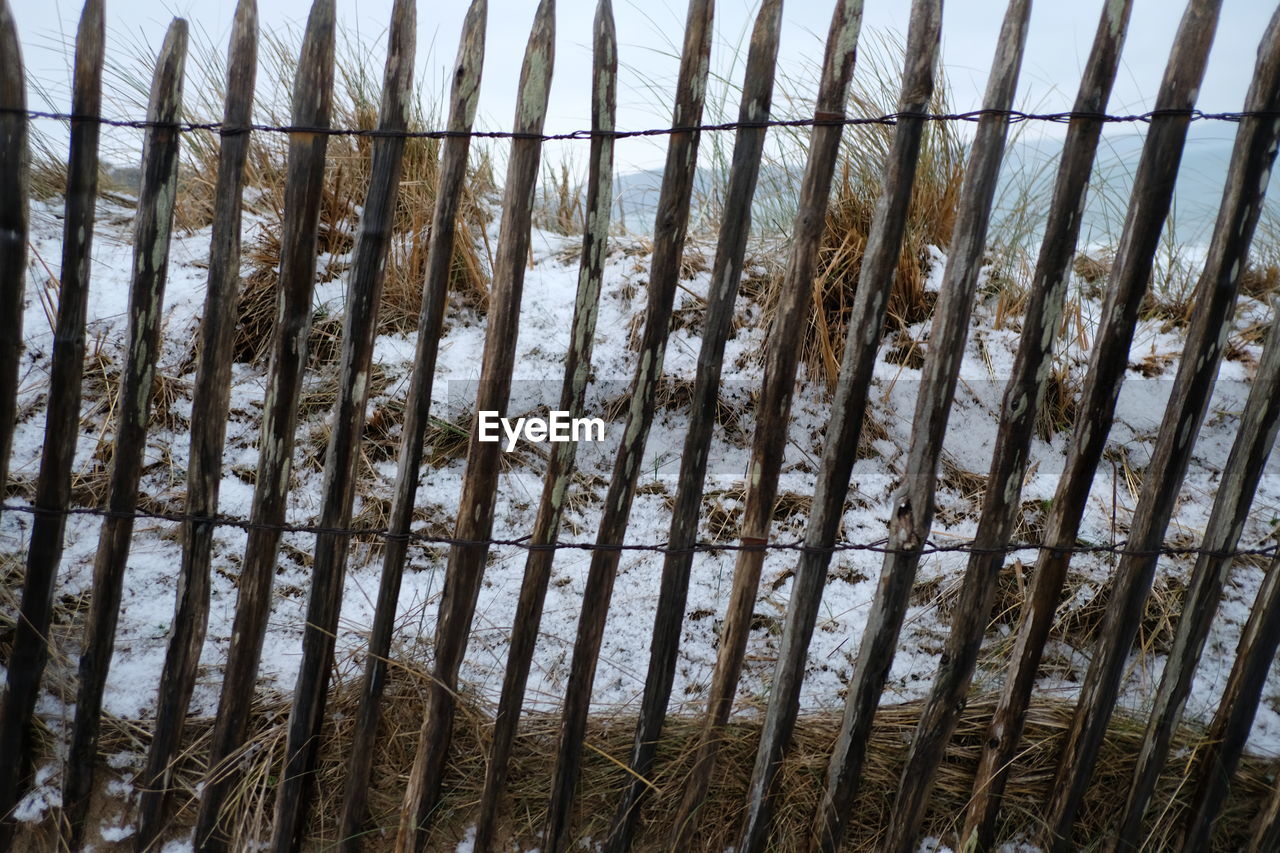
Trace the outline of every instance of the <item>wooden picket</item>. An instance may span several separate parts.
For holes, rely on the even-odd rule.
[[[702,508],[703,487],[717,408],[725,347],[731,329],[751,224],[751,212],[765,142],[766,128],[757,126],[769,118],[780,35],[782,3],[778,0],[764,0],[756,18],[748,55],[736,137],[724,208],[738,214],[724,216],[718,236],[697,372],[668,540],[669,551],[664,560],[649,666],[630,761],[631,779],[621,799],[607,846],[614,853],[627,853],[648,783],[672,688],[694,554]]]
[[[46,435],[36,489],[35,507],[44,511],[33,519],[20,609],[7,668],[7,685],[0,714],[0,849],[9,849],[15,829],[11,814],[29,783],[33,760],[32,717],[49,652],[46,638],[51,621],[56,577],[62,554],[67,509],[71,501],[71,479],[80,409],[88,288],[98,185],[100,124],[94,119],[101,114],[104,25],[102,0],[86,0],[77,31],[71,112],[81,118],[72,121],[67,177],[59,303],[50,372],[50,387],[46,419]]]
[[[488,552],[487,540],[492,532],[501,449],[499,444],[471,439],[455,528],[455,538],[462,542],[451,547],[437,620],[434,663],[416,755],[401,810],[396,853],[425,849],[428,820],[439,796],[451,742],[458,675],[465,651]],[[555,0],[541,0],[537,8],[521,71],[514,124],[515,132],[525,135],[512,142],[502,208],[502,221],[494,264],[490,306],[474,412],[495,411],[505,417],[510,395],[524,277],[545,118],[554,62]]]
[[[249,533],[241,571],[233,631],[208,759],[208,769],[196,817],[195,844],[200,851],[224,851],[230,842],[221,823],[221,807],[235,783],[237,750],[243,745],[251,695],[256,681],[269,613],[276,556],[284,521],[301,386],[313,309],[312,302],[317,262],[316,248],[328,136],[321,133],[296,133],[290,139],[285,192],[277,319],[264,406],[260,456],[251,514],[255,526]],[[310,13],[294,84],[292,118],[294,126],[323,128],[329,125],[332,96],[335,25],[334,0],[315,0]]]
[[[1191,803],[1181,850],[1187,853],[1208,849],[1216,822],[1262,697],[1263,687],[1280,645],[1280,555],[1276,556],[1268,568],[1240,640],[1234,664],[1216,714],[1210,726],[1202,749],[1198,756],[1199,778]]]
[[[695,828],[694,817],[706,795],[719,746],[721,733],[730,713],[741,670],[775,500],[799,355],[796,343],[807,320],[814,272],[842,133],[846,101],[854,67],[862,17],[862,0],[839,0],[829,26],[806,168],[801,186],[793,238],[768,351],[748,469],[747,488],[739,539],[749,549],[739,551],[711,686],[706,715],[692,769],[684,784],[681,801],[673,818],[671,844],[675,849],[689,845],[689,835]]]
[[[933,96],[935,67],[940,45],[942,6],[940,0],[915,0],[912,8],[898,109],[907,116],[899,119],[884,168],[881,193],[866,244],[836,388],[805,541],[806,549],[798,559],[793,587],[748,795],[751,813],[765,805],[774,788],[776,775],[794,730],[809,648],[825,585],[832,547],[835,543],[861,435],[864,412],[906,223],[914,177],[925,128],[924,115]]]
[[[614,138],[617,86],[617,42],[611,0],[600,0],[594,21],[593,62],[592,139],[589,160],[582,255],[559,407],[573,419],[584,415],[608,237],[612,199]],[[576,442],[557,443],[550,455],[514,621],[509,656],[494,722],[493,737],[479,811],[474,846],[477,853],[489,853],[524,699],[555,553],[554,548],[576,463]]]
[[[8,480],[8,463],[17,413],[17,392],[22,335],[22,319],[25,289],[30,200],[30,158],[26,110],[26,84],[16,26],[6,0],[0,0],[0,197],[12,200],[0,210],[0,382],[0,488]]]
[[[234,627],[211,736],[191,752],[205,751],[195,848],[206,852],[264,844],[279,853],[304,849],[312,840],[308,805],[321,770],[327,709],[385,265],[406,146],[416,39],[416,2],[395,0],[371,171],[350,265],[332,435],[326,453],[302,659],[269,786],[276,806],[249,830],[230,798],[240,775],[289,489],[310,322],[335,67],[335,0],[313,0],[292,95],[276,327]],[[681,776],[659,761],[698,539],[714,419],[769,122],[784,0],[761,0],[749,50],[640,711],[628,756],[610,756],[620,783],[604,843],[611,853],[640,842],[645,800],[659,792],[675,806],[643,830],[675,849],[693,849],[740,677],[766,553],[812,286],[853,73],[862,1],[838,0],[831,22],[786,272],[767,350],[732,587],[705,713]],[[1042,815],[1043,841],[1056,852],[1071,845],[1076,812],[1097,778],[1096,763],[1196,435],[1204,420],[1279,143],[1280,11],[1263,37],[1183,353],[1073,721],[1057,743],[1058,771]],[[1105,112],[1130,20],[1131,0],[1105,3],[1073,110],[1008,383],[988,483],[948,639],[877,846],[907,853],[918,845],[944,762],[970,691],[1019,502]],[[988,850],[1089,491],[1113,416],[1221,1],[1189,0],[1155,103],[1066,458],[1001,694],[982,743],[960,845],[965,850]],[[807,846],[834,853],[842,844],[918,564],[930,535],[943,436],[954,400],[1031,9],[1029,0],[1009,0],[958,206],[881,572]],[[942,31],[942,0],[913,0],[898,106],[864,254],[736,849],[761,852],[776,840],[775,803],[846,500],[927,122]],[[175,608],[131,844],[149,853],[170,833],[167,795],[184,760],[184,729],[208,623],[257,57],[256,0],[239,0],[230,43]],[[159,54],[144,137],[120,403],[57,824],[68,849],[87,843],[98,737],[147,440],[181,133],[185,22],[175,20]],[[104,63],[103,0],[86,0],[76,45],[62,266],[41,465],[0,721],[0,849],[15,845],[14,808],[30,787],[37,740],[31,734],[49,643],[78,426]],[[585,750],[594,677],[648,434],[655,412],[691,206],[711,48],[712,0],[690,0],[651,259],[647,303],[621,444],[589,561],[541,834],[542,850],[568,850],[577,832],[578,778]],[[471,0],[455,65],[381,576],[358,707],[348,736],[341,815],[318,817],[326,842],[352,853],[370,831],[368,808],[483,62],[488,0]],[[1280,323],[1272,323],[1221,479],[1115,837],[1087,840],[1140,849],[1145,817],[1173,741],[1241,533],[1280,424]],[[433,827],[456,756],[452,742],[458,685],[491,541],[499,486],[501,445],[471,438],[411,774],[404,785],[394,846],[406,853],[443,844]],[[476,409],[506,414],[515,366],[525,272],[556,40],[555,0],[540,1],[528,36],[503,199]],[[575,486],[575,444],[557,444],[549,455],[475,810],[474,848],[486,853],[499,843],[524,702],[567,497]],[[616,134],[618,47],[611,0],[599,0],[593,27],[592,121],[578,285],[559,403],[571,416],[584,416],[602,291],[605,285]],[[16,422],[30,200],[27,114],[20,46],[8,0],[0,0],[0,487]],[[1184,850],[1211,845],[1280,641],[1280,558],[1271,559],[1208,737],[1192,752],[1190,805],[1177,813]],[[1251,850],[1274,849],[1280,837],[1280,794],[1255,816]]]
[[[623,543],[648,432],[652,422],[687,227],[700,133],[686,130],[671,134],[655,221],[644,329],[635,358],[637,366],[630,388],[627,416],[597,535],[598,546]],[[575,795],[580,759],[584,743],[591,692],[620,552],[608,548],[594,551],[586,581],[563,706],[558,747],[542,848],[545,853],[559,853],[569,845],[570,811]],[[696,127],[701,122],[708,76],[713,0],[690,0],[671,125],[676,128]]]
[[[1073,429],[1068,455],[1046,522],[1029,598],[1023,613],[1002,694],[985,741],[967,812],[963,839],[985,849],[991,846],[1004,786],[1017,748],[1039,665],[1059,599],[1084,507],[1112,422],[1142,297],[1148,285],[1159,237],[1170,205],[1191,109],[1196,99],[1220,4],[1217,0],[1191,0],[1182,20],[1155,104],[1161,114],[1152,119],[1138,167],[1120,245],[1109,279],[1100,326],[1092,346],[1089,369],[1079,401],[1079,415]]]
[[[333,425],[325,460],[320,525],[330,529],[350,527],[378,316],[399,189],[405,143],[408,124],[416,42],[416,8],[412,0],[397,0],[392,11],[378,130],[389,133],[374,139],[371,155],[371,176],[352,256],[339,370],[339,395],[333,409]],[[340,610],[349,538],[345,533],[318,533],[303,639],[303,653],[290,714],[284,771],[281,778],[275,816],[273,849],[280,853],[297,850],[302,844],[303,820],[314,774]]]
[[[148,751],[138,809],[136,848],[145,852],[160,832],[163,809],[195,682],[209,617],[211,559],[220,484],[230,395],[232,346],[239,281],[242,203],[249,146],[258,39],[256,0],[240,0],[235,13],[227,57],[227,79],[223,126],[233,130],[222,135],[212,223],[208,282],[200,339],[200,350],[193,392],[186,510],[192,518],[183,524],[183,552],[173,626],[160,679],[152,741]]]
[[[1073,111],[1082,115],[1069,126],[1039,255],[1032,279],[1019,347],[1002,402],[1001,417],[987,483],[996,485],[986,490],[975,536],[976,552],[970,555],[944,654],[917,727],[891,821],[890,845],[901,848],[915,838],[925,813],[936,774],[963,707],[989,619],[1005,548],[1013,534],[1036,421],[1046,391],[1049,361],[1062,313],[1094,159],[1103,127],[1100,119],[1089,117],[1104,112],[1116,74],[1132,6],[1131,0],[1105,5]]]
[[[1011,108],[1019,75],[1030,10],[1028,0],[1010,0],[983,104],[991,112],[980,121],[966,170],[922,375],[902,484],[893,499],[885,560],[846,700],[844,716],[827,774],[827,785],[814,829],[821,850],[833,853],[840,847],[859,781],[872,721],[889,672],[923,545],[932,524],[937,473],[941,462],[942,444],[958,378],[1009,121],[1000,113]],[[762,850],[767,839],[768,801],[751,810],[763,817],[748,824],[745,849]]]
[[[1122,557],[1114,575],[1114,590],[1082,688],[1074,721],[1063,745],[1048,812],[1051,849],[1064,852],[1071,846],[1071,830],[1111,715],[1154,576],[1158,551],[1173,513],[1198,434],[1206,413],[1235,311],[1236,299],[1280,139],[1280,122],[1248,118],[1239,129],[1224,192],[1207,259],[1193,298],[1192,317],[1178,370],[1129,531],[1129,552]],[[1278,9],[1260,44],[1255,72],[1245,106],[1247,113],[1280,110],[1280,13]],[[1269,652],[1260,651],[1269,665],[1275,647]]]
[[[1226,556],[1237,545],[1267,459],[1273,447],[1280,424],[1280,397],[1271,390],[1280,386],[1280,323],[1273,322],[1265,343],[1239,429],[1217,491],[1198,558],[1189,580],[1182,613],[1157,693],[1127,799],[1119,834],[1120,849],[1139,849],[1143,817],[1161,771],[1168,758],[1171,741],[1184,709],[1199,659],[1212,624],[1232,560]]]
[[[188,32],[187,22],[179,18],[172,22],[156,62],[147,116],[150,124],[144,140],[142,172],[133,232],[133,275],[129,297],[126,352],[112,452],[112,466],[108,497],[109,515],[102,522],[94,563],[91,599],[80,662],[75,717],[63,788],[66,840],[72,851],[81,848],[92,786],[103,693],[115,644],[117,623],[141,477],[159,345],[163,300],[178,179],[180,135],[176,126],[181,110]]]
[[[428,250],[428,264],[418,324],[419,334],[408,395],[378,596],[370,638],[354,740],[348,764],[341,820],[341,845],[346,852],[357,850],[367,807],[367,789],[373,764],[373,748],[387,672],[387,666],[420,470],[452,260],[457,211],[466,170],[471,128],[474,120],[484,52],[487,0],[473,0],[465,19],[454,75],[448,128],[452,135],[445,141]]]

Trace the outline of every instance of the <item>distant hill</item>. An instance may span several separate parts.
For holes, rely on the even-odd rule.
[[[1207,244],[1220,200],[1234,139],[1234,125],[1216,122],[1193,123],[1182,159],[1173,209],[1175,236],[1180,243]],[[1035,234],[1049,205],[1062,144],[1060,140],[1014,140],[1008,147],[992,228],[1019,228]],[[1104,243],[1117,241],[1145,135],[1127,131],[1106,133],[1100,146],[1081,239],[1083,243]],[[620,174],[614,182],[614,219],[635,234],[651,232],[661,186],[661,168]],[[781,167],[765,165],[753,211],[757,226],[786,231],[789,226],[799,183],[799,174],[787,174]],[[696,172],[693,218],[716,214],[705,202],[722,192],[727,177],[704,167]],[[1280,211],[1280,200],[1272,196],[1267,208]]]

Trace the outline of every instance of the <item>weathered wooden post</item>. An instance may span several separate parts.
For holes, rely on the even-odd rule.
[[[584,414],[610,220],[612,195],[617,63],[617,44],[611,0],[599,0],[594,23],[592,122],[592,136],[588,171],[585,222],[577,292],[559,407],[575,419]],[[513,630],[509,655],[496,717],[474,841],[476,853],[489,852],[529,675],[566,498],[575,470],[576,442],[560,442],[552,448],[527,559]]]
[[[451,549],[437,622],[434,665],[415,760],[404,798],[396,847],[400,853],[425,847],[429,817],[439,795],[451,741],[457,679],[467,643],[488,552],[487,539],[491,536],[502,448],[498,443],[482,442],[474,435],[470,443],[454,537],[469,544],[455,544]],[[520,307],[546,110],[554,60],[555,0],[540,0],[521,71],[514,129],[520,136],[512,140],[480,378],[475,411],[496,411],[504,417],[508,405],[514,364]]]
[[[1121,851],[1141,848],[1143,816],[1169,754],[1170,746],[1190,692],[1192,681],[1233,562],[1229,555],[1238,545],[1254,496],[1280,426],[1280,396],[1273,392],[1280,384],[1280,323],[1272,321],[1228,461],[1223,469],[1197,561],[1188,584],[1174,639],[1161,679],[1135,769],[1120,828],[1118,844]]]
[[[483,62],[487,0],[472,0],[465,20],[454,72],[448,128],[450,135],[445,138],[428,246],[427,269],[419,317],[416,353],[408,393],[378,596],[371,630],[360,703],[347,770],[338,844],[344,853],[356,852],[367,807],[367,790],[372,769],[373,749],[380,711],[418,481],[452,261],[457,212],[462,193]]]
[[[947,641],[932,688],[916,727],[891,819],[888,847],[899,850],[913,845],[925,815],[936,774],[963,709],[991,611],[998,577],[1020,508],[1020,496],[1036,421],[1045,394],[1054,341],[1059,326],[1093,164],[1103,125],[1099,115],[1105,111],[1116,73],[1132,7],[1131,0],[1105,5],[1073,109],[1078,116],[1070,123],[1031,286],[1018,352],[1004,394],[1000,421],[979,522]]]
[[[772,793],[777,772],[794,729],[810,642],[826,582],[827,570],[843,514],[851,473],[855,463],[868,392],[882,336],[886,308],[900,254],[916,168],[926,126],[925,118],[934,90],[934,74],[939,49],[942,15],[942,0],[914,0],[909,27],[897,121],[883,174],[882,187],[863,254],[839,375],[833,399],[815,495],[804,541],[806,548],[799,557],[749,791],[753,810],[764,808],[764,799]]]
[[[249,148],[258,36],[256,0],[240,0],[236,8],[228,50],[226,91],[215,196],[206,297],[200,332],[200,347],[192,400],[191,433],[185,509],[190,518],[182,523],[183,548],[174,618],[159,686],[152,741],[148,751],[139,800],[135,849],[145,853],[159,833],[169,784],[197,674],[209,617],[210,565],[217,507],[229,404],[233,333],[239,284],[242,199]]]
[[[702,506],[703,488],[716,413],[725,346],[731,330],[751,220],[751,212],[767,130],[759,124],[770,118],[781,22],[782,0],[764,0],[756,18],[747,59],[732,161],[708,295],[705,322],[670,528],[655,619],[649,666],[630,760],[631,780],[624,791],[610,834],[608,849],[613,853],[625,853],[630,847],[663,725],[673,683]]]
[[[46,416],[46,436],[36,488],[35,508],[20,609],[7,668],[7,686],[0,709],[0,850],[10,847],[14,827],[10,814],[28,785],[32,766],[31,721],[49,651],[46,637],[51,623],[54,588],[62,553],[66,511],[70,503],[71,472],[79,425],[86,313],[97,191],[104,35],[103,0],[86,0],[78,26],[73,85],[71,126],[58,309],[50,372],[50,390]]]
[[[596,540],[599,545],[620,544],[625,535],[659,383],[685,237],[700,133],[685,129],[670,136],[655,225],[644,327],[636,358],[627,417]],[[545,853],[559,853],[568,843],[570,813],[574,797],[594,675],[620,552],[611,549],[593,551],[584,594],[563,705],[559,743],[543,846]],[[691,0],[688,7],[672,124],[675,128],[694,128],[701,123],[708,74],[713,0]]]
[[[28,119],[26,115],[26,86],[16,25],[6,0],[0,0],[0,197],[12,200],[0,210],[0,493],[7,483],[8,465],[16,419],[19,364],[22,345],[22,321],[27,258],[26,254],[29,225],[29,168]]]
[[[808,318],[813,278],[845,116],[845,103],[852,76],[862,18],[862,0],[841,0],[835,7],[829,27],[806,168],[802,182],[791,247],[766,359],[755,433],[753,437],[744,511],[739,540],[751,550],[738,551],[730,599],[713,675],[706,719],[699,740],[694,764],[675,815],[671,843],[675,847],[687,846],[693,826],[691,819],[705,797],[719,746],[720,733],[730,713],[739,677],[777,491],[777,479],[785,447],[791,401],[799,355],[796,343]]]
[[[962,186],[953,233],[931,329],[929,350],[923,369],[902,484],[893,500],[885,560],[848,689],[843,720],[828,770],[827,785],[814,826],[817,849],[832,853],[839,848],[859,781],[872,721],[891,666],[922,548],[928,537],[933,517],[937,471],[941,461],[942,445],[963,355],[991,209],[1007,136],[1008,120],[1003,113],[1011,108],[1017,85],[1030,10],[1030,0],[1011,0],[1002,26],[983,105],[989,113],[980,120]],[[767,837],[763,827],[748,836],[748,850],[761,850]],[[756,813],[768,814],[766,806],[752,809],[748,826],[749,834],[759,822]]]
[[[1063,853],[1070,847],[1071,828],[1092,772],[1118,694],[1154,575],[1159,551],[1210,400],[1227,337],[1232,328],[1239,285],[1264,200],[1266,186],[1280,140],[1280,121],[1255,118],[1243,119],[1237,134],[1222,201],[1204,269],[1193,296],[1193,308],[1183,353],[1128,534],[1127,548],[1115,573],[1113,590],[1073,719],[1063,746],[1050,800],[1048,829],[1052,848]],[[1280,9],[1264,34],[1252,83],[1244,107],[1245,112],[1275,113],[1280,107]]]
[[[378,129],[388,134],[374,138],[371,155],[371,174],[349,272],[339,374],[339,395],[332,412],[332,430],[326,452],[319,526],[327,529],[350,528],[378,315],[394,221],[410,110],[416,39],[416,7],[412,0],[395,0],[390,24]],[[289,720],[284,769],[278,790],[272,848],[278,853],[299,850],[316,761],[338,626],[349,540],[347,534],[326,532],[317,535],[300,664]]]
[[[1253,723],[1267,677],[1280,647],[1280,555],[1276,555],[1268,568],[1237,649],[1236,658],[1219,706],[1197,759],[1199,778],[1192,799],[1181,849],[1185,853],[1197,853],[1211,848],[1212,832]]]
[[[242,744],[253,696],[272,598],[271,587],[286,506],[302,376],[305,367],[317,258],[316,250],[328,134],[322,131],[291,134],[285,193],[277,320],[265,399],[259,462],[247,544],[241,571],[233,630],[210,748],[207,773],[196,818],[195,847],[202,851],[222,851],[231,842],[219,824],[221,807],[239,775],[229,764]],[[291,121],[295,127],[328,128],[332,94],[335,21],[334,0],[315,0],[310,12],[294,85]]]
[[[171,23],[155,65],[147,116],[149,126],[144,137],[139,194],[133,229],[133,274],[129,298],[127,345],[113,445],[107,517],[102,520],[94,563],[92,591],[80,662],[74,724],[63,784],[64,838],[71,851],[81,848],[92,788],[103,693],[115,644],[115,636],[143,464],[160,339],[163,299],[178,178],[180,133],[176,123],[180,117],[188,36],[188,23],[179,17]]]
[[[1042,550],[1036,564],[1031,593],[1019,627],[1009,671],[985,743],[967,813],[963,836],[965,848],[984,849],[991,847],[1003,787],[1016,752],[1042,652],[1050,630],[1086,500],[1110,428],[1140,305],[1150,276],[1152,261],[1168,211],[1187,128],[1216,24],[1221,0],[1191,0],[1183,17],[1156,101],[1157,115],[1152,120],[1139,164],[1117,258],[1111,271],[1102,313],[1103,322],[1095,339],[1066,463],[1047,519]]]

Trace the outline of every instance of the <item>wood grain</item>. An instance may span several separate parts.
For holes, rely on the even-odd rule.
[[[237,781],[236,753],[243,744],[269,615],[276,558],[286,507],[302,377],[305,368],[317,259],[317,241],[328,135],[298,132],[290,136],[285,192],[277,318],[263,412],[262,433],[248,539],[242,564],[231,642],[196,820],[195,847],[203,853],[225,850],[232,841],[220,821],[221,807]],[[294,83],[291,119],[293,126],[325,128],[329,125],[332,99],[335,21],[334,0],[315,0],[310,12]]]
[[[86,0],[77,30],[71,112],[80,118],[71,121],[58,308],[51,361],[44,444],[36,488],[35,508],[20,607],[7,666],[7,686],[0,709],[0,849],[9,849],[15,826],[9,815],[29,786],[33,760],[32,719],[49,650],[46,638],[51,622],[56,578],[62,555],[66,515],[71,496],[71,473],[79,427],[86,315],[98,184],[101,99],[105,42],[102,0]]]
[[[338,846],[345,853],[358,851],[367,809],[367,796],[383,693],[420,470],[452,262],[458,209],[466,173],[471,128],[475,118],[484,52],[488,0],[473,0],[465,19],[453,75],[448,129],[453,133],[444,142],[428,247],[427,268],[418,323],[418,337],[408,393],[381,575],[351,752],[348,760]]]
[[[1036,563],[1031,593],[1020,623],[1011,662],[982,753],[962,835],[966,849],[987,849],[992,845],[1001,794],[1018,745],[1032,688],[1070,559],[1069,549],[1075,542],[1083,510],[1111,425],[1141,302],[1149,280],[1154,255],[1168,210],[1189,122],[1220,5],[1219,0],[1192,0],[1183,17],[1157,98],[1156,109],[1165,113],[1153,118],[1140,159],[1119,248],[1108,280],[1100,327],[1095,338],[1065,465],[1047,518],[1042,549]]]
[[[159,685],[152,740],[141,780],[135,850],[145,853],[160,833],[164,807],[195,683],[209,618],[210,564],[218,501],[229,401],[233,335],[239,286],[242,202],[250,134],[246,129],[251,122],[258,39],[256,0],[240,0],[236,9],[227,55],[227,84],[215,195],[206,296],[201,324],[198,362],[193,389],[190,444],[185,511],[193,518],[182,525],[183,547],[174,617]]]

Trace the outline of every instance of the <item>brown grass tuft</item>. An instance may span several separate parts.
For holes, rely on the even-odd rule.
[[[401,799],[416,745],[426,673],[419,666],[396,663],[389,682],[369,795],[372,828],[363,846],[370,851],[391,850]],[[802,716],[781,772],[773,849],[786,853],[806,849],[809,824],[821,793],[827,761],[839,724],[839,714],[829,712]],[[845,850],[877,850],[920,710],[916,702],[879,709]],[[528,714],[516,742],[498,836],[501,846],[536,844],[544,818],[559,727],[558,714]],[[266,837],[284,743],[287,704],[275,697],[255,706],[250,744],[242,751],[245,771],[225,814],[236,844],[248,844]],[[1006,838],[1037,827],[1060,744],[1072,720],[1073,703],[1043,699],[1032,706],[1022,750],[1010,777],[1000,835]],[[629,716],[601,714],[591,718],[572,826],[573,844],[603,837],[626,776],[620,765],[628,754],[635,723]],[[479,798],[491,730],[489,710],[464,695],[455,726],[450,770],[427,848],[450,849],[466,833]],[[724,730],[725,741],[694,841],[696,850],[718,850],[732,844],[744,815],[745,796],[759,734],[758,722],[735,720]],[[980,695],[969,703],[940,771],[924,832],[954,843],[994,698]],[[667,721],[635,850],[665,850],[672,815],[702,726],[698,718],[677,715]],[[321,850],[335,842],[346,756],[358,694],[358,681],[343,681],[331,702],[318,774],[318,799],[307,828],[308,846]],[[1114,801],[1123,795],[1144,730],[1140,722],[1120,713],[1113,721],[1076,829],[1079,841],[1100,837],[1114,815]],[[1270,793],[1275,761],[1246,758],[1232,787],[1229,803],[1217,827],[1223,850],[1238,846],[1247,836],[1249,820]],[[1175,839],[1184,806],[1180,788],[1197,769],[1181,757],[1162,779],[1152,812],[1164,817],[1149,829],[1154,850]],[[193,791],[201,770],[198,746],[185,753],[174,782],[179,794],[173,821],[174,830],[189,825],[194,812]],[[105,752],[137,750],[149,737],[146,724],[107,718],[103,735]],[[1181,756],[1200,741],[1200,732],[1184,727],[1175,746]],[[207,737],[212,720],[192,720],[189,742],[194,746]]]
[[[410,623],[396,633],[407,644],[393,655],[369,794],[372,828],[363,845],[369,851],[390,850],[404,788],[413,760],[428,675]],[[288,700],[278,693],[263,693],[253,705],[248,742],[236,757],[244,771],[224,813],[236,849],[267,838],[288,718]],[[846,850],[877,850],[920,710],[919,702],[883,706],[877,714]],[[841,715],[831,711],[803,715],[782,770],[774,848],[784,853],[804,849]],[[1000,835],[1005,838],[1037,827],[1060,747],[1074,712],[1074,702],[1041,698],[1031,708],[1023,747],[1011,771]],[[428,847],[450,849],[474,820],[492,728],[492,708],[463,685],[447,780]],[[498,835],[501,845],[534,843],[543,822],[558,739],[559,714],[526,714],[516,744]],[[603,836],[627,776],[622,768],[634,734],[635,718],[622,713],[597,713],[591,718],[573,821],[574,842]],[[324,729],[317,779],[317,802],[308,819],[306,849],[324,849],[336,840],[336,823],[359,692],[360,658],[340,659]],[[739,830],[759,732],[758,720],[737,718],[725,729],[725,742],[695,842],[698,850],[723,850]],[[924,831],[953,844],[995,697],[978,692],[967,705],[940,772]],[[1127,786],[1144,730],[1143,721],[1122,709],[1113,717],[1077,827],[1077,841],[1102,837]],[[651,781],[654,788],[642,816],[638,851],[664,850],[671,816],[703,725],[700,718],[678,714],[667,721]],[[1185,808],[1185,787],[1198,771],[1194,748],[1204,739],[1202,730],[1185,725],[1175,737],[1174,760],[1160,784],[1151,814],[1162,816],[1149,827],[1151,850],[1174,842]],[[1217,848],[1236,849],[1246,839],[1250,822],[1272,790],[1277,761],[1245,756],[1218,825]],[[189,831],[213,719],[191,719],[174,774],[170,834]],[[74,695],[74,668],[67,651],[78,642],[87,599],[83,595],[55,601],[54,646],[47,682],[54,695],[70,701]],[[151,739],[151,722],[104,715],[101,755],[143,755]],[[0,660],[6,659],[21,580],[20,559],[0,554]],[[52,850],[54,817],[22,826],[19,846]],[[52,734],[40,723],[43,754],[52,749]],[[123,807],[103,797],[99,803],[108,817]],[[102,785],[119,773],[103,767]]]
[[[835,385],[865,246],[882,185],[882,168],[893,139],[893,128],[884,124],[849,125],[842,140],[841,157],[826,217],[826,225],[813,286],[811,320],[804,339],[802,357],[813,376]],[[925,289],[932,263],[930,247],[947,246],[951,237],[963,174],[966,147],[949,122],[932,122],[926,126],[900,255],[887,308],[886,333],[903,329],[929,318],[937,295]],[[848,108],[849,115],[868,116],[894,112],[902,46],[887,39],[860,60],[860,69],[868,74],[867,80],[856,79]],[[778,304],[780,281],[777,277],[761,296],[766,309]],[[949,110],[945,83],[936,94],[930,110],[941,112]]]
[[[237,360],[261,362],[274,327],[288,142],[286,134],[256,132],[248,161],[244,258],[249,271],[241,288],[236,347]],[[382,331],[407,332],[416,329],[426,271],[430,225],[438,186],[440,141],[415,137],[407,141],[380,316]],[[329,141],[318,250],[323,256],[318,275],[322,281],[334,280],[346,270],[346,256],[352,251],[371,170],[372,138],[357,136],[333,136]],[[488,295],[485,231],[490,219],[488,197],[494,192],[487,152],[481,151],[463,189],[452,267],[451,289],[457,300],[483,311]],[[210,225],[220,143],[215,133],[195,132],[185,137],[184,160],[176,213],[177,226],[190,232]],[[332,126],[364,130],[376,128],[380,82],[368,73],[370,49],[348,40],[338,54]],[[296,69],[296,33],[266,34],[255,121],[269,125],[288,126],[287,93]],[[208,85],[187,112],[193,121],[214,121],[221,117],[222,58],[206,47],[197,64],[199,75]],[[432,100],[419,88],[409,129],[419,131],[434,127],[440,121],[420,105]]]

